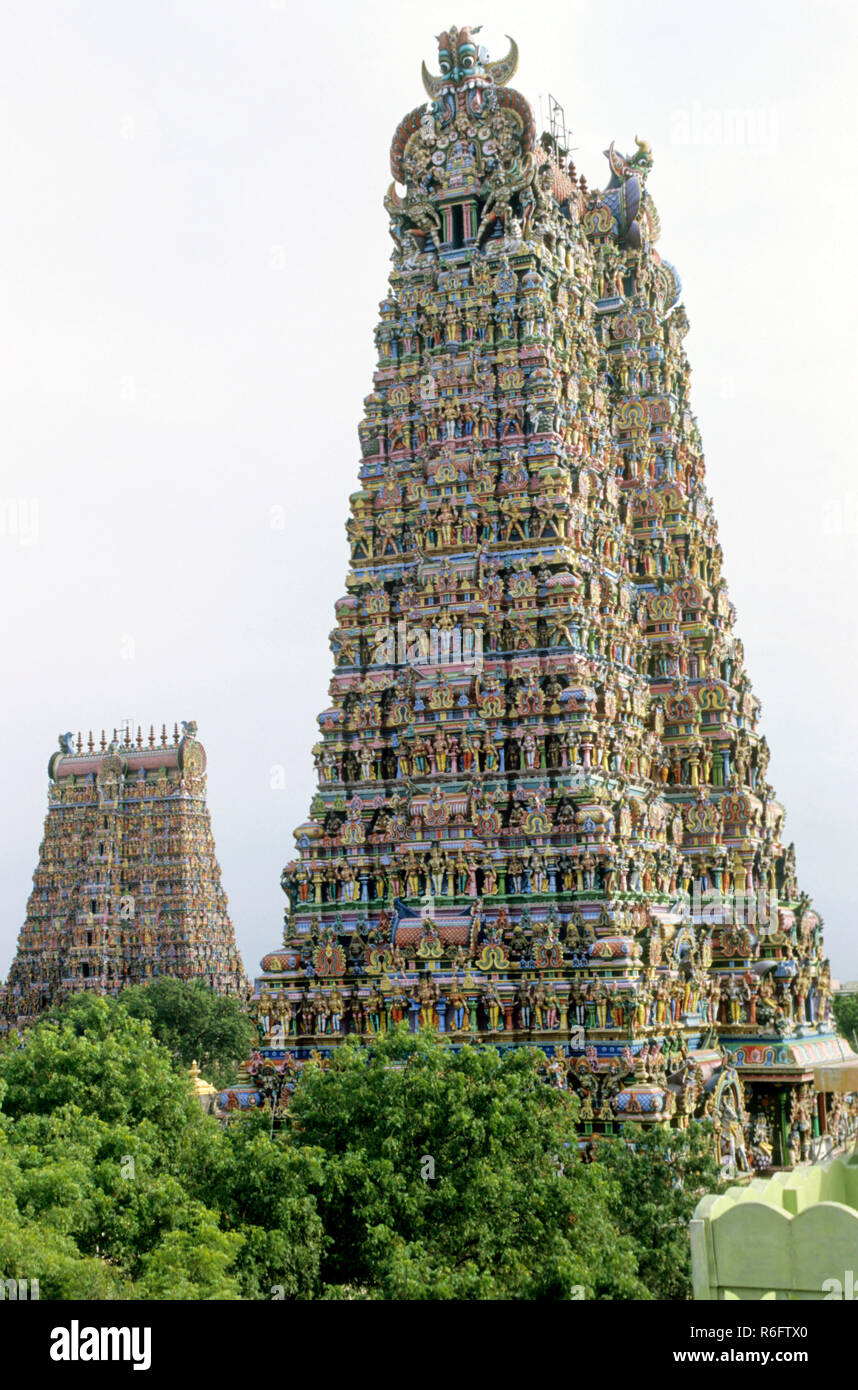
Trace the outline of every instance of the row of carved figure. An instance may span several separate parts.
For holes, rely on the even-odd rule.
[[[428,974],[413,984],[393,983],[385,995],[374,983],[367,992],[307,988],[296,1003],[282,991],[273,995],[264,989],[254,1007],[261,1039],[274,1036],[379,1031],[409,1018],[412,1028],[428,1027],[446,1031],[550,1030],[571,1027],[590,1030],[635,1032],[678,1025],[690,1015],[710,1025],[750,1025],[755,1031],[771,1024],[777,1033],[790,1033],[796,1024],[816,1022],[828,1015],[829,990],[824,981],[814,981],[807,967],[790,980],[776,981],[769,976],[707,976],[700,971],[688,972],[682,980],[651,975],[650,981],[620,987],[615,981],[571,982],[567,991],[558,990],[554,981],[522,982],[509,990],[489,982],[476,990],[453,982],[445,990]]]
[[[725,737],[718,729],[705,742],[701,737],[688,744],[661,745],[657,738],[640,730],[625,731],[614,724],[611,734],[600,726],[559,724],[546,730],[544,724],[508,730],[461,731],[458,737],[448,724],[423,733],[414,728],[411,737],[384,745],[379,739],[357,741],[345,748],[331,741],[316,746],[316,763],[323,782],[346,784],[361,782],[403,780],[408,777],[520,771],[556,771],[593,768],[678,787],[743,788],[758,791],[769,762],[764,741],[752,749],[738,737],[715,743]]]
[[[744,855],[722,848],[710,855],[703,851],[692,860],[670,845],[639,853],[595,843],[592,848],[576,847],[559,853],[526,846],[498,855],[486,852],[449,854],[437,846],[419,858],[411,851],[396,854],[390,865],[371,860],[360,862],[339,859],[296,866],[284,872],[283,886],[294,896],[295,906],[312,903],[382,901],[398,897],[417,899],[430,892],[436,897],[467,898],[545,894],[597,893],[611,897],[615,892],[649,894],[727,894],[727,907],[735,896],[779,891],[785,902],[795,899],[794,849],[765,863],[759,852]]]

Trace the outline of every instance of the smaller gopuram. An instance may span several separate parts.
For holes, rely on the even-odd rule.
[[[112,739],[62,735],[48,765],[49,797],[44,833],[24,923],[5,990],[0,991],[0,1023],[19,1028],[70,993],[83,990],[115,994],[126,985],[146,982],[160,975],[203,979],[219,992],[242,992],[245,981],[221,878],[206,800],[206,752],[196,737],[197,723],[185,721],[172,734],[128,730]]]

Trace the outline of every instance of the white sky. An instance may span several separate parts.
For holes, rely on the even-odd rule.
[[[348,566],[344,524],[359,462],[357,426],[373,368],[373,331],[391,249],[383,207],[389,143],[400,117],[424,100],[419,63],[434,65],[434,34],[450,24],[483,23],[482,41],[500,58],[511,32],[522,50],[515,86],[535,104],[550,91],[564,104],[578,166],[593,186],[605,182],[604,148],[649,139],[656,162],[648,185],[662,216],[661,252],[680,269],[692,330],[687,343],[728,579],[772,755],[770,777],[786,805],[802,883],[824,915],[834,974],[858,978],[855,914],[856,666],[855,576],[858,488],[852,469],[856,373],[854,82],[858,20],[849,3],[766,1],[488,4],[460,13],[410,0],[297,6],[290,0],[6,0],[0,14],[2,453],[0,555],[4,717],[0,723],[0,975],[6,976],[35,868],[45,809],[47,760],[61,730],[196,718],[209,756],[209,801],[226,890],[247,970],[280,942],[283,899],[278,878],[313,792],[311,750],[330,675],[329,632]]]

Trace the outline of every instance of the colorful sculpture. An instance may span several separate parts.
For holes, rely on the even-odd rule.
[[[49,763],[49,807],[26,916],[5,990],[0,993],[0,1026],[22,1027],[70,993],[83,990],[114,994],[127,984],[147,982],[160,975],[202,979],[220,992],[244,992],[246,983],[223,890],[206,801],[206,753],[196,737],[197,724],[185,721],[170,740],[164,725],[159,739],[152,727],[147,740],[140,729],[112,739],[64,735]]]
[[[263,985],[290,1000],[297,1060],[351,1032],[377,1034],[399,1016],[444,1035],[547,1049],[559,1082],[580,1092],[584,1131],[612,1132],[625,1119],[684,1125],[692,1114],[711,1113],[724,1160],[740,1167],[750,1149],[784,1165],[818,1148],[836,1092],[814,1088],[815,1070],[847,1055],[832,1029],[820,918],[797,888],[793,847],[784,842],[784,811],[767,779],[769,754],[735,626],[692,406],[679,275],[657,250],[661,223],[647,186],[654,159],[644,140],[629,158],[610,145],[606,188],[590,190],[567,158],[555,129],[538,140],[530,104],[509,86],[518,53],[492,64],[470,28],[440,35],[437,76],[422,72],[429,100],[402,120],[393,139],[387,208],[394,245],[389,289],[376,332],[378,364],[360,428],[360,490],[352,496],[351,565],[331,636],[334,672],[315,750],[319,789],[281,882],[289,901],[283,945],[296,964],[266,969]],[[335,937],[354,1004],[337,1029],[305,1000],[327,992]],[[855,1130],[854,1100],[836,1099],[846,1130]],[[262,1051],[275,1062],[281,1053],[269,1038]]]

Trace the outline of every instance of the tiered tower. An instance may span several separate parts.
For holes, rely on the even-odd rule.
[[[567,158],[560,119],[538,140],[530,104],[509,86],[518,52],[492,64],[472,29],[451,29],[439,38],[440,76],[422,72],[430,100],[403,119],[393,139],[387,208],[394,245],[389,289],[376,332],[379,362],[359,433],[363,459],[348,526],[352,562],[331,639],[335,668],[314,754],[320,786],[282,882],[289,899],[283,950],[266,957],[256,994],[261,1044],[251,1072],[333,1047],[347,1031],[372,1034],[403,1018],[454,1037],[545,1048],[557,1083],[579,1090],[584,1129],[611,1132],[625,1118],[681,1123],[702,1110],[717,1116],[723,1156],[764,1165],[806,1158],[825,1129],[840,1137],[855,1120],[848,1101],[815,1086],[816,1067],[844,1055],[829,1021],[829,980],[817,915],[797,889],[794,850],[784,839],[784,812],[767,780],[769,754],[734,623],[690,395],[678,274],[658,252],[659,218],[647,187],[653,156],[643,140],[629,158],[610,145],[608,184],[592,192]]]
[[[145,739],[140,728],[110,741],[64,735],[49,763],[49,807],[32,890],[5,992],[0,995],[0,1009],[7,1026],[21,1026],[69,993],[86,989],[114,994],[127,984],[145,982],[161,974],[203,979],[218,991],[233,992],[243,989],[244,975],[229,917],[206,802],[206,752],[196,738],[197,724],[187,721],[169,737],[164,725],[159,739],[153,727]]]

